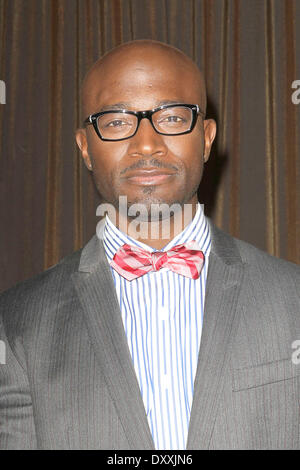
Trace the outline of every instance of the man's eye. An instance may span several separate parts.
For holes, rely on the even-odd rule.
[[[160,121],[161,123],[165,122],[169,123],[170,122],[177,123],[181,123],[186,121],[181,117],[176,115],[171,115],[164,118]]]
[[[106,124],[106,127],[120,127],[126,125],[128,125],[128,122],[120,120],[113,120],[115,121],[111,121]]]

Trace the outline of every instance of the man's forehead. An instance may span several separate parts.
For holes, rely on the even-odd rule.
[[[168,45],[157,43],[139,41],[123,45],[112,51],[96,62],[87,74],[82,87],[82,99],[85,113],[95,112],[90,109],[98,105],[104,98],[104,105],[115,104],[114,101],[123,101],[123,92],[135,97],[136,93],[142,95],[145,91],[153,92],[167,87],[170,95],[165,97],[166,101],[178,101],[180,93],[177,97],[178,90],[182,90],[182,95],[186,94],[185,89],[194,89],[201,98],[201,105],[205,104],[205,86],[203,76],[195,63],[180,51]]]

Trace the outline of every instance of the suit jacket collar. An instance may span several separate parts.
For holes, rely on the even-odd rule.
[[[85,316],[87,326],[100,366],[129,442],[131,449],[155,449],[147,419],[138,383],[129,350],[112,277],[102,242],[95,235],[82,251],[78,272],[73,274],[73,279]],[[236,329],[239,309],[238,304],[245,267],[233,238],[223,232],[210,222],[212,241],[206,288],[204,319],[194,391],[187,445],[187,449],[208,448],[217,414],[219,397],[223,387],[230,354],[230,345]]]

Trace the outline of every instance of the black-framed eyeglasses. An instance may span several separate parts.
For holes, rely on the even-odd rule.
[[[200,109],[198,104],[174,104],[164,105],[151,110],[141,111],[132,111],[124,109],[103,111],[91,115],[84,121],[84,125],[92,125],[100,139],[106,141],[118,141],[127,139],[133,137],[138,130],[141,120],[145,118],[149,119],[155,131],[160,134],[170,136],[181,135],[186,134],[191,132],[195,126],[199,114],[205,116],[205,113]]]

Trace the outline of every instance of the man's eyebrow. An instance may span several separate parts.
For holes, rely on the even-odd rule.
[[[123,102],[119,102],[113,104],[102,106],[100,110],[97,112],[100,112],[112,110],[121,110],[125,109],[130,110],[132,109],[132,105],[129,103]],[[157,103],[153,107],[152,109],[165,105],[167,105],[178,104],[182,102],[179,100],[162,100]]]
[[[102,106],[99,112],[111,110],[128,109],[130,109],[130,104],[125,102],[118,102],[120,103],[116,103],[109,105]]]
[[[164,105],[169,105],[178,104],[185,103],[181,100],[161,100],[163,101],[159,101],[155,107],[163,106]]]

